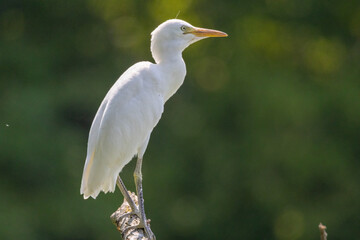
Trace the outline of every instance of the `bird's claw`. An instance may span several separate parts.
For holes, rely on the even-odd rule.
[[[140,222],[139,224],[135,226],[131,226],[127,227],[123,230],[123,234],[130,230],[133,230],[141,228],[144,229],[145,234],[148,238],[150,240],[156,240],[156,238],[155,236],[149,227],[147,223],[145,225],[144,221],[141,220],[141,218],[140,218]],[[135,213],[126,213],[129,214],[137,214]],[[151,220],[147,220],[148,223]]]
[[[129,216],[134,215],[136,215],[140,218],[141,215],[139,211],[130,211],[132,212],[125,213],[121,215],[118,219],[122,219]]]

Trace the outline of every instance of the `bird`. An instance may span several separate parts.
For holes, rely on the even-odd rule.
[[[151,45],[150,49],[155,63],[144,61],[136,63],[124,72],[109,90],[99,107],[91,125],[88,139],[86,159],[82,176],[80,192],[85,199],[91,197],[95,199],[101,191],[105,193],[114,192],[117,185],[131,208],[131,214],[138,214],[141,223],[135,228],[143,228],[150,239],[155,239],[155,236],[148,227],[144,207],[141,170],[143,157],[153,130],[161,118],[166,101],[180,88],[184,81],[186,73],[186,66],[181,54],[190,44],[209,37],[225,37],[229,35],[221,31],[196,27],[183,20],[177,19],[170,19],[160,24],[151,34]],[[123,167],[131,161],[137,155],[137,161],[134,173],[134,178],[139,204],[139,208],[134,204],[120,176]]]

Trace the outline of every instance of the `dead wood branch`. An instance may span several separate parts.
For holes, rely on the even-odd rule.
[[[320,235],[320,239],[323,240],[327,240],[327,237],[326,226],[321,223],[319,225]]]
[[[147,238],[144,231],[142,228],[128,230],[124,232],[125,229],[131,226],[135,226],[139,224],[140,220],[138,216],[134,214],[131,214],[124,217],[120,217],[127,213],[131,213],[131,208],[125,199],[123,203],[110,217],[113,223],[117,228],[117,229],[121,234],[124,240],[148,240],[148,236]],[[136,195],[136,194],[129,191],[130,196],[133,200],[136,205],[138,206],[138,199]]]

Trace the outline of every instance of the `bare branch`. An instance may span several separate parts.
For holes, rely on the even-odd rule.
[[[323,240],[327,240],[327,237],[326,226],[321,223],[319,225],[320,235],[320,239]]]
[[[125,199],[123,203],[110,217],[113,223],[117,228],[117,229],[121,234],[124,240],[148,240],[148,239],[145,234],[143,229],[141,228],[126,230],[125,232],[125,229],[129,227],[139,225],[140,221],[139,217],[135,214],[130,214],[123,217],[122,218],[123,215],[131,212],[131,208]],[[129,191],[130,196],[133,200],[136,205],[138,206],[138,199],[135,193],[133,193]]]

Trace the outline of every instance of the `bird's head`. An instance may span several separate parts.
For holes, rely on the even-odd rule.
[[[195,27],[188,23],[182,20],[176,19],[172,19],[166,21],[158,26],[151,34],[151,50],[154,58],[157,63],[165,59],[173,56],[177,58],[177,54],[181,54],[182,51],[191,44],[197,41],[210,37],[225,37],[228,35],[223,32],[215,30]]]

